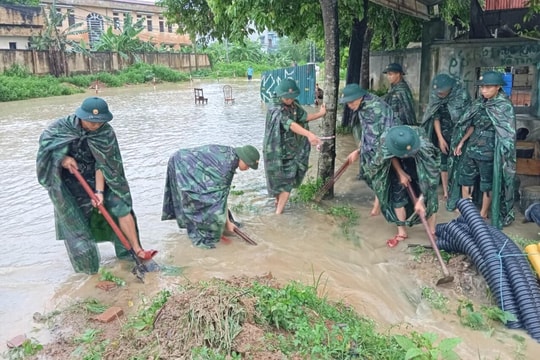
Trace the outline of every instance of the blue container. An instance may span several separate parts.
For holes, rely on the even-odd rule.
[[[513,79],[513,74],[509,72],[503,74],[503,80],[505,81],[505,85],[503,86],[502,87],[507,96],[510,98],[512,93]]]
[[[282,79],[290,78],[296,81],[297,86],[300,90],[300,94],[297,98],[297,101],[302,105],[310,105],[314,104],[316,95],[315,93],[316,77],[315,64],[311,63],[304,65],[278,69],[264,72],[262,75],[260,90],[260,94],[262,101],[269,103],[275,94],[275,89]]]

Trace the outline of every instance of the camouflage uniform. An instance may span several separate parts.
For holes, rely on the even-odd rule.
[[[438,119],[440,122],[442,135],[446,142],[450,146],[454,129],[460,117],[470,105],[471,101],[469,93],[460,80],[453,77],[454,84],[446,97],[442,98],[437,95],[438,89],[432,89],[430,96],[428,105],[422,120],[422,125],[429,139],[431,139],[434,145],[439,149],[439,142],[433,126],[434,120]],[[441,171],[448,171],[447,160],[449,155],[441,152]]]
[[[274,98],[273,103],[267,113],[264,139],[263,144],[263,152],[268,192],[269,196],[275,197],[283,192],[291,192],[292,189],[299,186],[302,182],[308,168],[311,146],[307,137],[296,134],[289,128],[294,121],[308,131],[307,113],[299,104],[296,100],[289,106],[285,105],[280,98]]]
[[[162,215],[162,220],[176,219],[179,228],[187,228],[188,235],[194,245],[207,248],[214,248],[222,235],[226,221],[227,208],[226,204],[234,174],[239,164],[239,158],[234,147],[218,145],[206,145],[188,149],[180,149],[171,156],[168,163]]]
[[[352,122],[352,131],[356,141],[361,143],[360,154],[360,173],[371,188],[371,177],[368,169],[372,163],[376,153],[382,133],[389,128],[398,124],[393,115],[392,109],[380,98],[372,94],[365,94],[359,108],[353,115]]]
[[[418,125],[414,108],[414,101],[411,90],[406,82],[403,79],[396,84],[392,85],[388,93],[382,98],[392,109],[394,116],[400,125]]]
[[[132,201],[129,187],[124,172],[122,160],[114,130],[107,122],[95,131],[87,131],[82,128],[78,116],[72,115],[54,122],[43,132],[40,138],[37,156],[37,175],[39,183],[47,189],[54,207],[57,239],[64,240],[73,267],[76,272],[95,273],[99,270],[99,255],[95,241],[114,241],[117,256],[123,258],[130,256],[103,218],[91,205],[91,200],[75,177],[67,170],[62,167],[61,162],[65,156],[71,156],[77,161],[80,172],[93,189],[95,185],[95,173],[97,169],[101,170],[105,179],[104,204],[112,216],[121,217],[132,213]]]
[[[467,183],[467,174],[474,175],[475,169],[470,167],[472,163],[487,161],[492,179],[491,194],[492,198],[491,209],[491,224],[499,228],[509,225],[515,218],[513,207],[514,203],[514,185],[516,165],[515,138],[515,116],[512,104],[501,90],[498,95],[487,101],[483,98],[477,99],[459,121],[452,136],[452,152],[463,137],[467,129],[471,126],[475,126],[475,131],[464,145],[462,149],[462,156],[449,158],[449,198],[447,204],[447,209],[452,211],[456,208],[456,204],[461,196],[460,182]],[[489,187],[485,183],[474,187],[475,191],[485,190]],[[486,172],[486,165],[480,171]],[[474,199],[482,199],[475,194]]]
[[[414,212],[414,205],[410,199],[406,190],[399,182],[399,178],[391,164],[391,159],[395,157],[387,148],[386,141],[387,130],[381,136],[380,144],[367,175],[372,179],[372,187],[380,201],[381,211],[386,220],[400,226],[411,226],[420,222],[420,218]],[[421,127],[409,126],[420,138],[420,146],[414,157],[401,158],[400,161],[404,171],[411,177],[411,185],[418,195],[423,194],[426,207],[426,219],[438,211],[438,204],[437,189],[439,182],[440,153],[429,140]],[[399,221],[395,213],[395,208],[405,207],[407,215],[405,222]]]

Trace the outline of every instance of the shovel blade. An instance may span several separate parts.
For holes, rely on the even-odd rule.
[[[146,266],[145,265],[141,263],[142,264],[137,264],[132,270],[132,272],[143,284],[144,282],[145,273],[147,272]]]
[[[440,285],[452,282],[454,281],[454,277],[452,275],[448,275],[438,280],[436,284],[437,286]]]

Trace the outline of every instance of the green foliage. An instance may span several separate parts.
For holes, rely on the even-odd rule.
[[[25,66],[17,64],[13,64],[11,67],[5,70],[4,71],[3,75],[7,76],[23,78],[27,78],[32,75],[31,74],[30,72]]]
[[[435,346],[436,336],[428,333],[424,334],[413,333],[410,338],[403,335],[386,337],[377,333],[373,322],[357,315],[352,308],[341,303],[334,304],[318,296],[316,287],[303,285],[293,281],[280,290],[256,283],[251,288],[252,293],[257,299],[258,322],[280,329],[290,330],[290,334],[267,337],[268,343],[276,343],[278,348],[286,355],[297,354],[300,358],[319,359],[347,359],[352,358],[375,359],[381,358],[392,359],[402,359],[404,348],[407,352],[407,359],[458,359],[452,349],[459,343],[460,339],[444,339]]]
[[[509,235],[509,236],[512,241],[523,250],[524,250],[526,246],[533,244],[537,244],[538,242],[538,240],[533,240],[524,238],[518,235],[513,234]]]
[[[448,313],[448,308],[447,306],[449,301],[447,297],[430,287],[424,286],[421,290],[421,294],[422,298],[426,300],[432,307],[444,313]]]
[[[38,0],[1,0],[0,3],[8,4],[23,5],[31,6],[35,6],[39,5],[40,1]]]
[[[53,96],[68,95],[85,92],[82,89],[74,88],[61,83],[58,79],[51,76],[35,77],[34,76],[21,78],[22,77],[0,75],[0,102],[10,101]]]
[[[98,51],[109,51],[117,53],[124,59],[134,58],[136,62],[140,62],[141,60],[139,53],[144,52],[155,52],[156,50],[151,42],[145,42],[139,39],[138,36],[145,28],[144,22],[145,18],[140,19],[134,23],[130,12],[128,12],[122,23],[122,29],[119,34],[115,33],[112,26],[108,27],[105,33],[101,34],[99,40],[93,44],[93,50]]]
[[[142,308],[135,317],[131,318],[128,323],[128,326],[137,330],[143,330],[148,329],[152,327],[157,313],[164,305],[167,301],[171,294],[169,290],[161,290],[152,301],[149,306]],[[143,301],[143,305],[146,305],[145,301]]]
[[[84,331],[84,333],[74,338],[74,342],[80,344],[75,350],[72,355],[78,359],[87,360],[102,360],[106,349],[110,342],[109,340],[98,341],[101,334],[102,334],[102,330],[92,329],[89,328]]]
[[[467,299],[465,300],[461,300],[457,310],[457,314],[460,318],[460,323],[475,330],[492,331],[493,329],[493,321],[505,324],[509,321],[515,321],[516,319],[514,315],[495,306],[481,306],[479,311],[475,311],[473,303]]]
[[[124,280],[114,275],[109,271],[104,268],[100,268],[99,270],[100,278],[101,281],[111,281],[115,283],[116,285],[121,286],[125,286],[125,284],[126,284]]]
[[[446,23],[451,24],[455,24],[467,29],[469,28],[470,20],[470,4],[471,0],[453,0],[451,1],[445,1],[440,4],[440,11],[441,17]]]
[[[107,308],[105,304],[100,303],[97,299],[88,299],[83,302],[83,304],[86,310],[90,313],[96,314],[100,314],[104,312]]]
[[[83,53],[88,54],[88,50],[86,48],[84,43],[80,43],[71,39],[72,36],[87,33],[87,30],[81,29],[84,23],[83,22],[79,22],[62,29],[61,24],[67,20],[69,13],[67,12],[62,13],[57,11],[56,3],[54,2],[48,7],[48,12],[44,18],[44,25],[42,30],[40,30],[39,35],[32,35],[29,41],[30,49],[41,50],[58,51],[62,53],[68,52]]]
[[[355,226],[359,224],[359,215],[355,208],[347,205],[343,205],[341,206],[333,206],[327,210],[328,214],[333,216],[339,220],[341,220],[340,227],[341,231],[345,238],[352,241],[356,246],[360,245],[359,239],[356,232],[354,230]]]
[[[336,135],[347,135],[352,134],[352,128],[349,126],[345,126],[337,125],[336,128]]]
[[[297,189],[297,190],[291,198],[290,201],[300,203],[307,203],[311,201],[316,193],[320,189],[323,184],[322,179],[318,178],[316,179],[312,177],[308,177]]]
[[[400,347],[404,349],[406,352],[404,359],[433,360],[443,359],[448,360],[456,360],[460,359],[453,349],[462,341],[458,338],[448,338],[441,340],[436,346],[437,335],[432,333],[427,333],[421,334],[413,332],[410,338],[400,335],[396,335],[394,336]]]
[[[22,360],[35,355],[43,349],[43,345],[40,344],[37,340],[32,338],[33,339],[27,339],[23,342],[21,346],[8,349],[7,353],[3,354],[7,359],[12,360]]]

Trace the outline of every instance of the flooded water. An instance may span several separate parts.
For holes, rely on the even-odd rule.
[[[153,292],[160,286],[172,286],[187,279],[193,281],[210,278],[271,273],[280,281],[297,280],[310,284],[319,281],[321,293],[351,304],[359,311],[384,325],[402,323],[419,332],[429,331],[464,339],[458,350],[462,358],[511,359],[521,352],[527,358],[540,350],[540,345],[527,339],[525,350],[510,336],[515,333],[528,338],[524,332],[502,332],[491,337],[467,329],[453,320],[449,321],[420,301],[420,284],[405,270],[408,254],[404,245],[389,250],[384,243],[396,230],[380,217],[369,218],[371,195],[364,183],[356,180],[357,167],[352,166],[337,184],[335,204],[353,204],[360,212],[360,225],[353,229],[353,240],[345,238],[337,221],[322,212],[290,204],[282,216],[273,215],[273,199],[267,199],[264,170],[238,172],[233,181],[234,189],[244,192],[241,196],[230,196],[230,206],[245,230],[259,245],[250,246],[235,237],[230,245],[220,244],[214,251],[194,248],[185,233],[180,232],[175,221],[160,221],[166,167],[169,156],[178,149],[212,143],[235,146],[251,144],[261,150],[266,108],[259,98],[259,81],[227,81],[233,88],[235,104],[224,104],[222,88],[225,82],[200,82],[115,89],[104,89],[98,94],[107,100],[114,115],[113,125],[119,141],[138,219],[143,247],[159,249],[157,260],[160,264],[183,267],[183,276],[173,278],[160,274],[149,274],[146,284],[141,284],[129,273],[130,263],[116,260],[112,244],[99,244],[103,263],[127,281],[133,296]],[[32,313],[50,311],[67,299],[92,296],[97,291],[94,287],[97,277],[73,273],[63,242],[55,240],[53,209],[46,192],[36,181],[35,158],[39,135],[50,122],[73,112],[88,94],[5,103],[0,103],[0,155],[2,167],[0,202],[3,206],[0,216],[4,255],[0,257],[0,351],[5,350],[5,341],[23,332],[32,337]],[[355,146],[351,138],[346,136],[338,139],[338,165]],[[516,224],[509,229],[525,237],[536,238],[538,229],[535,224]],[[193,100],[193,86],[203,88],[209,104],[196,106]],[[410,242],[428,243],[422,227],[409,229]],[[454,216],[441,209],[440,221],[450,220]],[[316,169],[317,152],[314,148],[312,161]],[[318,120],[313,123],[312,129],[318,131]],[[433,269],[435,279],[440,269]]]

